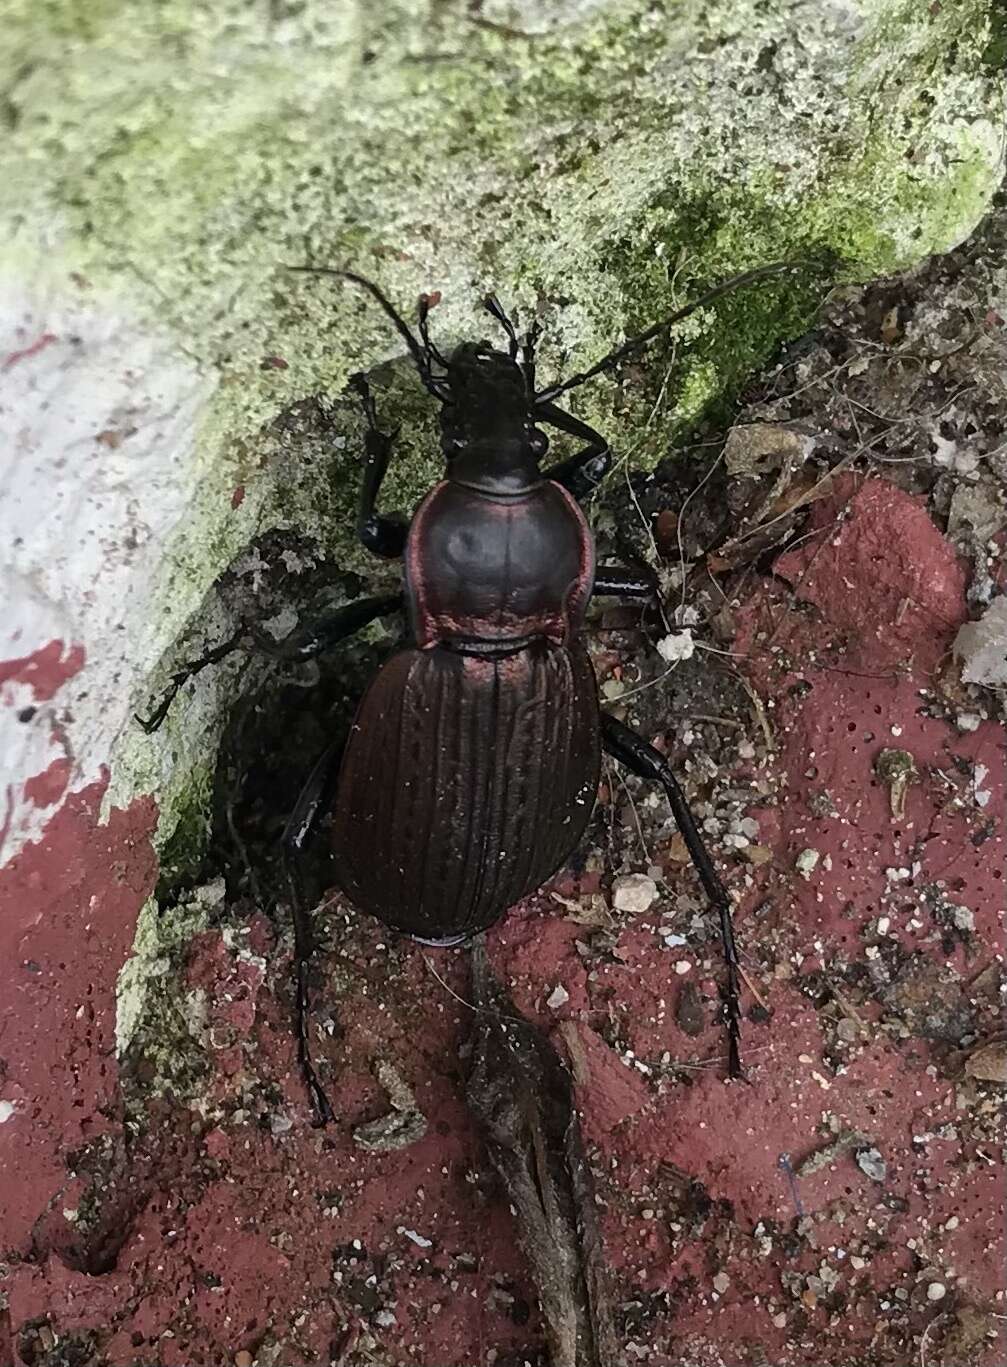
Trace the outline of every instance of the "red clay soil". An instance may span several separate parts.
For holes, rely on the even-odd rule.
[[[636,917],[591,903],[606,875],[564,873],[490,934],[490,958],[527,1015],[576,1047],[578,1099],[597,1188],[624,1360],[662,1366],[765,1363],[822,1367],[1002,1364],[1002,1170],[994,1143],[999,1085],[971,1077],[973,1052],[995,1036],[1003,896],[1002,737],[993,722],[959,730],[945,689],[950,643],[966,613],[966,574],[920,501],[881,481],[850,478],[813,509],[811,535],[736,607],[737,641],[775,746],[768,759],[738,757],[723,783],[761,782],[757,846],[717,854],[725,876],[743,897],[736,920],[746,973],[744,1045],[748,1084],[724,1082],[722,1031],[715,1018],[720,966],[715,942],[681,943],[681,906],[700,906],[693,875],[668,842],[655,847],[666,887],[648,911]],[[437,1367],[543,1362],[541,1325],[512,1219],[463,1105],[464,1052],[471,1025],[466,954],[412,946],[333,901],[315,1011],[319,1064],[338,1116],[326,1131],[312,1129],[288,1026],[289,948],[260,914],[237,930],[201,932],[188,953],[186,989],[205,1004],[203,1045],[212,1068],[198,1104],[153,1097],[140,1128],[125,1126],[113,1045],[115,980],[154,877],[152,804],[140,802],[98,825],[99,792],[79,792],[3,875],[0,1166],[7,1322],[0,1334],[0,1364],[414,1363]],[[405,1148],[371,1151],[354,1140],[354,1128],[391,1110],[375,1065],[388,1063],[412,1089],[427,1131]],[[908,750],[916,772],[899,816],[875,764],[882,749]],[[667,747],[682,759],[669,718]]]

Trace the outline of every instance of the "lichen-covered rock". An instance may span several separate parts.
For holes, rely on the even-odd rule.
[[[78,5],[17,0],[5,12],[4,140],[0,149],[0,373],[5,421],[0,740],[7,792],[4,859],[59,819],[66,794],[108,786],[106,805],[154,792],[161,806],[160,840],[202,832],[228,672],[207,673],[158,738],[146,739],[132,722],[190,626],[199,642],[224,632],[227,614],[203,603],[218,576],[264,527],[295,526],[346,567],[366,570],[350,532],[359,468],[359,422],[337,401],[349,373],[394,358],[399,343],[367,299],[323,279],[288,274],[286,262],[346,263],[377,278],[405,309],[422,288],[442,291],[435,328],[443,343],[489,330],[477,300],[487,287],[543,323],[542,375],[585,364],[723,275],[777,258],[808,262],[790,278],[753,289],[695,317],[625,385],[615,419],[610,379],[579,391],[572,402],[644,465],[780,340],[801,330],[832,270],[860,277],[901,267],[959,241],[977,221],[999,177],[1002,137],[1002,19],[986,0],[927,6],[891,0],[668,2],[565,0],[416,5],[203,3]],[[392,371],[378,401],[403,432],[387,504],[408,509],[438,469],[428,405],[407,374]],[[319,423],[301,401],[330,395]]]

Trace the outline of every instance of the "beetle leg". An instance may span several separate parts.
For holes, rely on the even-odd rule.
[[[730,900],[717,874],[684,795],[665,757],[642,737],[611,715],[601,713],[602,743],[605,750],[637,776],[660,783],[668,798],[671,810],[708,898],[718,912],[727,979],[724,995],[729,1041],[729,1077],[743,1079],[739,1049],[741,1012],[740,1005],[739,963],[735,944]]]
[[[309,991],[309,968],[315,945],[306,904],[301,865],[301,854],[321,815],[331,803],[338,772],[342,741],[329,745],[313,769],[284,828],[282,846],[290,894],[295,940],[295,960],[296,966],[294,1023],[299,1062],[315,1115],[314,1124],[319,1127],[334,1119],[333,1111],[312,1065],[308,1028],[310,1002]]]
[[[289,661],[302,661],[314,658],[379,618],[400,610],[403,605],[403,593],[365,598],[340,606],[313,623],[295,630],[278,641],[258,626],[248,626],[247,633],[254,643],[255,650],[272,658]]]
[[[514,323],[506,313],[495,294],[490,293],[483,299],[483,306],[501,326],[508,337],[510,358],[516,361],[520,347]]]
[[[564,486],[579,502],[589,497],[608,472],[612,458],[607,440],[591,427],[553,403],[539,401],[531,410],[535,421],[582,439],[587,443],[581,450],[545,470],[542,477]]]
[[[616,566],[600,566],[596,571],[592,589],[592,595],[618,596],[633,599],[652,599],[657,601],[659,594],[659,587],[656,578],[652,572],[646,570]]]
[[[398,594],[363,599],[340,606],[311,626],[295,631],[279,642],[255,625],[243,626],[231,637],[173,673],[169,684],[151,715],[146,718],[136,715],[136,719],[149,735],[159,729],[175,697],[186,682],[210,665],[218,662],[238,649],[252,650],[281,660],[302,661],[317,656],[378,618],[402,608],[403,596]]]
[[[380,557],[394,559],[403,555],[408,531],[408,523],[400,514],[382,515],[376,511],[377,500],[389,465],[394,440],[397,433],[387,434],[379,428],[374,401],[368,381],[361,372],[352,376],[349,382],[360,397],[367,426],[365,441],[365,461],[357,523],[358,534],[364,547]]]
[[[153,712],[146,718],[134,713],[135,719],[147,734],[151,734],[159,729],[176,695],[186,682],[210,665],[218,662],[241,647],[245,635],[244,628],[240,628],[234,635],[219,645],[209,650],[195,660],[189,662],[172,674],[170,682]]]
[[[692,314],[739,287],[784,274],[799,267],[802,263],[779,262],[742,273],[723,281],[695,300],[633,338],[629,339],[588,369],[543,390],[539,397],[547,401],[614,367],[617,363]]]

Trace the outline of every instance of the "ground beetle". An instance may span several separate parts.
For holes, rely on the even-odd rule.
[[[254,649],[289,661],[313,658],[383,615],[406,609],[408,640],[381,668],[364,695],[345,746],[330,745],[309,777],[283,835],[294,915],[297,964],[296,1025],[300,1060],[319,1124],[333,1115],[312,1067],[307,1030],[308,962],[313,945],[297,859],[319,817],[332,813],[338,884],[358,906],[423,943],[448,946],[478,934],[548,879],[575,849],[593,812],[602,748],[637,775],[661,784],[707,895],[718,913],[727,968],[723,993],[729,1040],[729,1076],[740,1078],[738,970],[730,903],[665,756],[617,719],[600,711],[595,676],[582,638],[586,606],[593,594],[652,599],[656,584],[647,572],[595,565],[593,538],[580,505],[607,473],[611,458],[607,440],[554,402],[560,394],[603,372],[678,321],[730,290],[790,269],[776,264],[736,276],[564,382],[535,390],[535,328],[522,339],[494,295],[483,302],[508,337],[508,351],[466,341],[445,358],[429,336],[430,296],[421,296],[417,337],[375,284],[354,273],[317,267],[294,268],[347,279],[370,293],[400,333],[425,387],[439,402],[445,473],[407,523],[376,509],[393,442],[380,430],[367,380],[353,377],[368,423],[358,529],[363,545],[378,556],[405,559],[403,592],[353,602],[279,642],[247,622],[229,639],[177,671],[145,728],[156,730],[183,682],[236,649]],[[583,449],[542,471],[539,464],[549,445],[543,424],[585,442]]]

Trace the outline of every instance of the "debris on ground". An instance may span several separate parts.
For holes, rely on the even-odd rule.
[[[484,946],[478,942],[473,951],[473,999],[477,1010],[472,1067],[467,1084],[467,1098],[515,1214],[518,1235],[533,1271],[550,1349],[550,1367],[616,1367],[619,1356],[611,1314],[604,1253],[596,1216],[594,1183],[586,1156],[569,1076],[549,1040],[524,1018],[488,968]]]
[[[963,683],[981,685],[992,688],[1007,688],[1007,595],[1002,594],[995,597],[978,621],[963,623],[955,637],[953,648],[955,656],[961,663],[961,676]]]
[[[428,1120],[419,1109],[413,1092],[394,1066],[386,1060],[379,1060],[375,1066],[375,1075],[386,1092],[392,1108],[387,1114],[374,1120],[357,1125],[353,1131],[353,1140],[362,1148],[370,1151],[384,1152],[405,1148],[423,1139],[427,1131]]]

